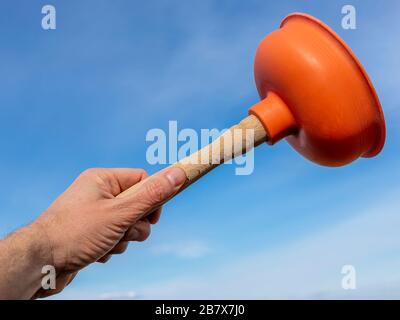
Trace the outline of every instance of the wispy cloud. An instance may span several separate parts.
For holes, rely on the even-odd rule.
[[[181,277],[162,284],[157,284],[142,290],[141,295],[147,298],[299,298],[400,298],[400,258],[392,253],[400,250],[400,239],[397,234],[400,227],[400,218],[399,213],[400,203],[397,199],[398,190],[390,196],[372,207],[368,208],[344,222],[291,244],[267,252],[263,251],[249,256],[242,256],[240,261],[235,261],[207,270],[206,277],[197,275]],[[346,264],[352,264],[357,270],[357,289],[353,291],[343,290],[341,286],[341,267]]]
[[[121,292],[115,291],[117,292],[111,292],[103,293],[99,295],[99,298],[105,300],[127,300],[136,299],[137,297],[137,293],[133,291],[129,291]]]
[[[191,259],[200,258],[205,256],[211,252],[210,247],[205,243],[201,241],[187,241],[181,240],[183,241],[172,243],[167,243],[155,245],[151,248],[151,251],[156,254],[169,255],[175,256],[181,258],[187,259]]]
[[[132,290],[120,291],[110,291],[98,294],[98,290],[94,290],[90,288],[70,289],[70,288],[58,295],[52,296],[48,299],[56,300],[60,299],[65,300],[121,300],[129,300],[138,299],[138,293]]]

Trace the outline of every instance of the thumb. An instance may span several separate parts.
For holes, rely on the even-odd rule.
[[[129,216],[135,220],[138,220],[143,217],[152,212],[162,205],[167,200],[171,197],[180,189],[187,179],[185,172],[181,168],[173,167],[162,171],[142,181],[140,187],[129,196],[119,199],[125,203],[124,207],[129,210]]]

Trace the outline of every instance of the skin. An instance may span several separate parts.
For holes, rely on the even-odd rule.
[[[148,176],[143,169],[90,169],[82,173],[63,194],[62,193],[39,218],[29,225],[17,231],[0,241],[0,299],[29,299],[45,297],[61,292],[74,278],[79,271],[90,264],[96,262],[106,263],[112,255],[124,253],[130,241],[143,241],[150,235],[150,225],[156,223],[160,216],[160,205],[176,193],[186,180],[186,174],[180,169],[174,168],[165,170],[148,178],[142,187],[135,193],[123,198],[115,198],[119,194]],[[56,270],[56,289],[43,290],[41,283],[43,278],[42,269],[44,265],[53,265]]]

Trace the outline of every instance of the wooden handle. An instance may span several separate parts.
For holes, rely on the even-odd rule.
[[[259,145],[267,140],[267,135],[261,123],[256,116],[250,115],[244,119],[238,124],[232,127],[211,143],[198,151],[171,165],[170,167],[178,167],[184,170],[187,180],[176,194],[180,192],[204,175],[219,165],[249,151],[254,147]],[[146,178],[118,195],[117,199],[131,195],[141,188],[148,178]]]

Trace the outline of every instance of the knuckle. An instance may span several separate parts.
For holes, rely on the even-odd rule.
[[[123,242],[116,246],[112,252],[114,254],[121,254],[125,252],[128,246],[128,242],[126,241]]]
[[[111,201],[110,200],[109,205],[106,209],[107,211],[112,212],[124,212],[127,210],[131,210],[131,206],[123,199],[113,199],[116,201]],[[119,201],[120,200],[122,201]]]
[[[154,179],[154,180],[148,182],[145,186],[145,190],[152,204],[156,204],[162,202],[165,198],[167,193],[167,189],[163,183],[159,180],[158,179]]]
[[[146,170],[142,168],[139,168],[137,169],[139,174],[143,177],[147,177],[148,175],[147,171]]]
[[[102,263],[103,264],[110,260],[111,256],[112,255],[108,254],[104,256],[97,261],[98,263]]]
[[[150,226],[147,226],[145,230],[139,234],[138,239],[137,237],[136,241],[141,242],[146,240],[150,235],[151,231]]]
[[[118,248],[114,250],[113,249],[112,254],[119,255],[123,253],[126,249],[124,248]]]
[[[91,168],[87,169],[80,174],[83,176],[92,176],[98,174],[101,169],[97,168]]]

